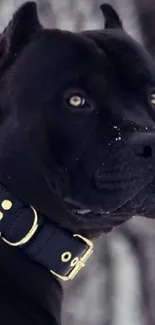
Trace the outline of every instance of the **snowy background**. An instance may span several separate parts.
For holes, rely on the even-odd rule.
[[[65,284],[65,297],[63,306],[62,325],[155,325],[155,310],[154,306],[155,302],[155,221],[136,217],[124,225],[118,228],[111,233],[102,237],[96,241],[95,253],[79,276],[72,282]],[[42,24],[47,27],[58,27],[66,29],[75,30],[98,28],[103,28],[104,21],[99,9],[100,0],[37,0],[38,11]],[[151,53],[155,55],[155,37],[154,32],[155,10],[155,0],[115,0],[111,1],[105,1],[114,5],[123,20],[124,26],[127,31],[141,43],[145,43]],[[26,2],[19,0],[0,0],[0,31],[4,28],[10,19],[14,11],[20,4]]]

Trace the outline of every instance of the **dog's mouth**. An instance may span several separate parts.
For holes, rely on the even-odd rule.
[[[151,185],[153,181],[152,180],[148,184],[144,186],[138,191],[129,196],[126,200],[121,202],[122,203],[110,209],[104,207],[103,203],[102,196],[96,196],[99,194],[93,192],[89,201],[85,200],[78,195],[71,196],[68,190],[62,191],[61,186],[60,188],[58,183],[56,188],[55,186],[55,191],[60,198],[65,210],[65,216],[62,217],[61,224],[62,226],[73,231],[90,230],[100,231],[105,232],[109,232],[114,226],[118,226],[131,218],[136,215],[143,216],[147,214],[150,206],[150,201],[146,203],[146,198],[151,198],[152,189]],[[97,200],[96,198],[100,198]]]
[[[73,222],[73,227],[77,227],[78,231],[80,230],[84,231],[83,234],[84,235],[86,230],[92,231],[97,234],[102,232],[106,233],[112,230],[113,227],[121,224],[127,220],[130,219],[131,215],[130,214],[124,215],[124,213],[122,214],[118,214],[116,210],[112,215],[110,212],[106,212],[104,211],[100,208],[88,208],[70,198],[65,198],[64,202],[67,210],[73,217],[74,218],[70,221]]]
[[[131,197],[130,197],[122,204],[113,210],[111,211],[105,211],[100,207],[89,207],[80,202],[77,201],[69,197],[65,198],[64,201],[66,207],[69,212],[76,217],[79,217],[79,219],[87,220],[88,221],[93,220],[97,222],[98,220],[103,221],[103,224],[106,220],[110,220],[113,219],[112,224],[115,219],[120,219],[119,221],[123,218],[125,222],[125,220],[130,218],[135,215],[139,215],[143,216],[148,213],[149,209],[150,206],[155,205],[154,196],[153,192],[152,191],[152,187],[155,183],[154,179],[152,183],[151,181],[147,186],[143,187],[140,191]]]
[[[85,215],[93,211],[89,210],[90,209],[80,209],[79,207],[75,206],[73,207],[68,208],[72,211],[71,212],[81,215]]]
[[[103,211],[102,210],[98,208],[99,209],[92,209],[85,206],[83,204],[76,201],[71,198],[68,197],[64,199],[65,204],[68,211],[75,215],[88,216],[93,213],[100,215],[101,215],[105,212]]]
[[[69,199],[65,199],[65,203],[67,210],[70,210],[68,211],[74,214],[85,215],[93,211],[91,211],[91,210],[87,208],[81,207],[81,205],[77,203],[74,203],[71,199],[67,198]]]

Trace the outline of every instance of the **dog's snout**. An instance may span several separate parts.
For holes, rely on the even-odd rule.
[[[130,138],[129,142],[132,150],[135,155],[135,156],[140,157],[146,159],[151,158],[154,156],[155,158],[155,134],[153,133],[140,133],[133,135]]]
[[[104,159],[103,163],[96,168],[94,175],[95,184],[98,189],[106,190],[111,192],[114,191],[118,193],[121,191],[121,197],[128,197],[134,193],[139,191],[146,183],[152,179],[155,169],[155,133],[151,132],[139,132],[135,133],[129,133],[122,145],[115,142],[108,155]]]

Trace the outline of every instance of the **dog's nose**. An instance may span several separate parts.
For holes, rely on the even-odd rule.
[[[144,133],[140,132],[142,133],[137,133],[130,136],[129,139],[129,143],[133,152],[137,157],[141,157],[145,159],[151,158],[155,157],[155,133],[151,132]]]

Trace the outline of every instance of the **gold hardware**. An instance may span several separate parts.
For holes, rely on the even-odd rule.
[[[65,252],[61,255],[61,260],[62,262],[66,262],[70,261],[70,260],[72,256],[71,252],[67,251]]]
[[[151,104],[154,105],[155,105],[155,94],[151,94]]]
[[[79,258],[77,257],[76,257],[71,261],[70,265],[73,267],[79,262]]]
[[[2,220],[3,216],[3,214],[0,210],[0,220]]]
[[[11,246],[20,246],[26,243],[32,238],[38,227],[38,216],[36,210],[31,206],[32,211],[33,209],[34,215],[34,221],[32,226],[30,230],[25,236],[24,238],[23,238],[19,241],[14,243],[10,242],[4,238],[2,237],[1,237],[5,242]]]
[[[12,206],[12,202],[9,200],[6,199],[2,201],[1,205],[4,210],[10,210]]]
[[[90,256],[93,252],[93,243],[88,239],[78,234],[74,234],[73,237],[77,237],[81,239],[88,245],[88,248],[81,258],[79,258],[74,267],[69,273],[69,274],[64,276],[60,275],[55,272],[51,270],[49,271],[53,274],[60,279],[64,281],[71,280],[75,277],[82,267],[84,267],[86,262]],[[74,258],[72,262],[71,263],[76,259]]]

